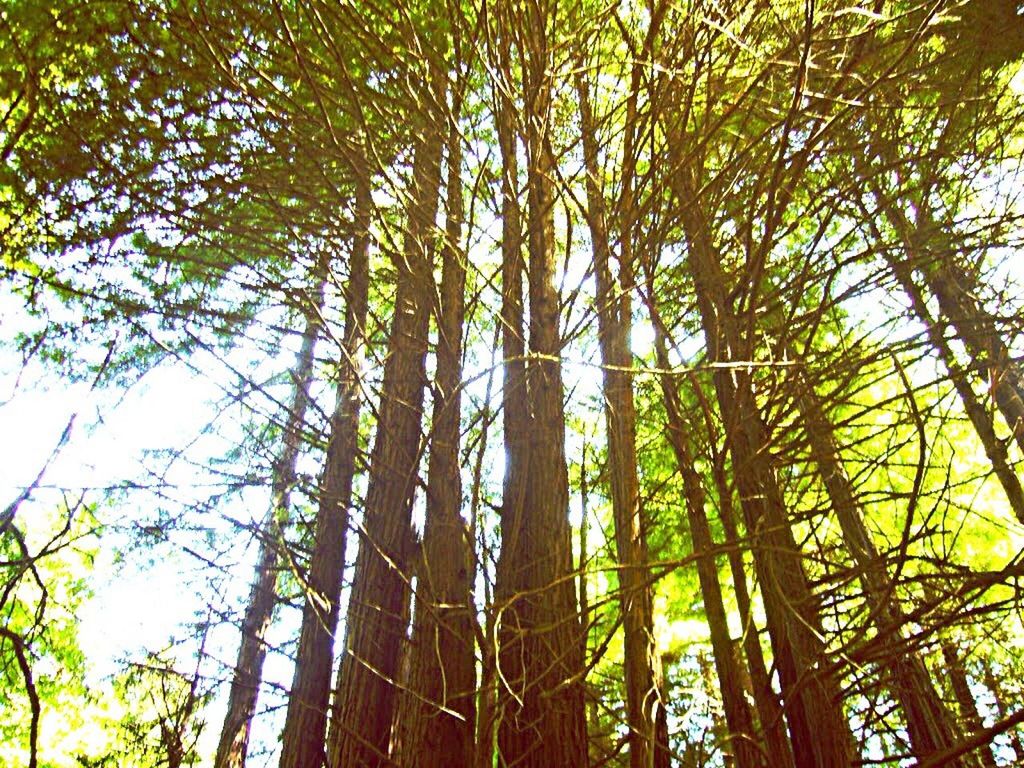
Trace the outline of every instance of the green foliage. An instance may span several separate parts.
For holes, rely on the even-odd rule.
[[[29,536],[23,536],[13,522],[0,539],[0,621],[4,631],[0,639],[0,701],[6,714],[0,726],[0,761],[8,765],[27,765],[32,707],[30,689],[37,698],[40,709],[39,764],[45,768],[61,768],[74,765],[71,755],[78,750],[90,750],[96,745],[93,720],[102,713],[102,705],[91,694],[85,683],[87,664],[78,641],[78,618],[80,609],[91,594],[87,574],[99,546],[93,509],[86,507],[70,508],[63,506],[45,510],[35,509]],[[30,679],[26,680],[17,658],[16,646],[21,646],[30,666]]]

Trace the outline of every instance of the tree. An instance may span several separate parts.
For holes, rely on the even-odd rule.
[[[312,381],[315,346],[319,333],[327,260],[322,256],[317,263],[319,274],[311,277],[316,291],[307,310],[301,345],[292,373],[293,394],[286,420],[280,454],[274,464],[270,508],[261,529],[260,549],[251,593],[241,628],[241,638],[227,711],[221,733],[216,762],[217,768],[238,768],[245,764],[249,732],[258,696],[266,650],[266,635],[278,597],[277,585],[285,530],[290,518],[290,497],[296,481],[296,468],[309,399],[309,391]]]
[[[335,634],[337,630],[350,508],[358,454],[359,420],[362,399],[361,384],[369,287],[370,209],[369,178],[357,181],[355,233],[349,263],[350,272],[346,294],[346,313],[336,389],[336,405],[331,420],[308,576],[304,585],[305,601],[293,682],[283,736],[282,768],[320,765],[324,756]]]
[[[632,766],[664,765],[669,756],[663,734],[656,733],[658,717],[666,702],[660,700],[661,669],[653,644],[653,614],[645,523],[642,517],[636,450],[636,417],[633,395],[632,355],[629,346],[632,323],[631,291],[634,268],[631,242],[636,237],[628,220],[620,224],[619,275],[613,275],[604,191],[600,183],[596,129],[586,77],[577,76],[587,195],[587,215],[594,258],[597,309],[609,454],[609,467],[620,583],[620,594],[625,635],[625,675],[630,734],[630,760]],[[618,209],[628,213],[632,206],[629,200],[631,179],[635,174],[635,149],[632,138],[639,130],[632,124],[627,126],[628,138],[624,147],[622,201]],[[636,122],[636,90],[627,108]]]
[[[402,252],[391,256],[397,277],[389,352],[385,364],[376,436],[372,453],[362,535],[349,602],[346,642],[333,707],[333,717],[329,740],[329,761],[334,764],[380,765],[386,762],[397,698],[398,663],[405,638],[414,545],[411,517],[420,453],[424,391],[426,384],[425,360],[431,303],[434,226],[439,197],[443,133],[428,111],[416,116],[424,132],[415,142],[407,220]],[[444,86],[436,65],[430,65],[426,91],[418,96],[432,104],[443,103]]]
[[[461,177],[462,153],[458,122],[464,82],[454,83],[453,104],[447,139],[447,180],[444,239],[439,249],[442,255],[442,278],[434,310],[437,320],[436,374],[427,476],[425,520],[419,560],[415,569],[417,581],[408,675],[407,707],[399,719],[405,730],[399,752],[402,763],[412,766],[474,765],[474,737],[476,670],[471,580],[474,573],[472,543],[462,515],[462,485],[459,467],[463,330],[465,313],[466,267],[462,239],[464,213]],[[455,60],[459,62],[461,41],[456,37]]]

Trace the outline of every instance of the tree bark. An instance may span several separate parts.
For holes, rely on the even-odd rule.
[[[319,768],[323,765],[335,635],[337,629],[350,507],[358,453],[358,429],[361,399],[361,376],[365,345],[365,329],[368,307],[371,206],[370,178],[363,167],[356,176],[355,227],[346,296],[346,311],[340,357],[335,409],[331,419],[326,458],[320,485],[320,496],[310,565],[304,589],[306,594],[294,675],[288,703],[280,764],[281,768]]]
[[[770,767],[790,768],[794,765],[792,749],[786,734],[786,725],[778,694],[773,688],[761,645],[760,632],[754,621],[749,593],[746,581],[747,577],[732,500],[732,491],[728,483],[725,468],[718,460],[725,457],[716,457],[713,473],[719,500],[719,515],[723,526],[736,599],[741,621],[743,625],[742,646],[750,676],[754,700]]]
[[[850,765],[853,740],[843,712],[840,687],[831,670],[822,638],[818,601],[809,586],[770,459],[768,433],[759,413],[750,372],[741,365],[749,355],[726,296],[725,276],[702,217],[697,208],[696,184],[685,176],[693,171],[683,166],[675,177],[689,260],[710,361],[715,367],[713,381],[730,451],[746,527],[751,540],[755,568],[761,585],[768,627],[780,678],[796,768],[837,768]]]
[[[694,461],[687,442],[682,411],[675,385],[668,372],[669,362],[663,335],[656,330],[657,355],[667,420],[667,435],[683,480],[687,518],[697,564],[698,577],[710,632],[715,669],[719,680],[729,738],[727,749],[734,756],[736,768],[756,768],[763,765],[762,750],[754,730],[752,714],[745,698],[740,672],[735,662],[717,566],[711,553],[714,543],[705,510],[706,501],[702,482],[694,467]],[[656,321],[655,328],[660,330],[661,324]]]
[[[996,323],[975,297],[977,287],[973,279],[950,258],[941,262],[932,269],[923,269],[927,284],[938,299],[941,310],[975,360],[975,369],[987,372],[996,405],[1006,421],[1018,446],[1024,451],[1024,378],[1019,367],[1013,360],[996,327]]]
[[[403,249],[393,260],[397,275],[395,307],[383,380],[376,435],[371,458],[363,527],[349,602],[345,651],[341,660],[328,743],[329,764],[335,766],[377,766],[387,764],[398,691],[396,682],[402,647],[406,640],[410,571],[415,543],[411,527],[411,514],[419,464],[423,398],[426,382],[425,362],[433,281],[431,259],[440,183],[440,164],[443,142],[442,130],[433,116],[425,115],[414,154],[412,184]],[[434,94],[430,96],[435,104],[444,103]]]
[[[1007,720],[1012,714],[1006,700],[1002,679],[996,675],[989,658],[983,659],[985,684],[992,693],[996,706],[996,711],[1001,721]],[[1024,759],[1024,742],[1020,728],[1015,728],[1009,734],[1009,740],[1016,762],[1021,763]]]
[[[401,726],[404,734],[399,763],[414,768],[469,768],[474,765],[475,667],[471,588],[473,550],[462,515],[462,489],[459,462],[463,322],[465,311],[466,258],[461,249],[463,207],[461,138],[457,126],[460,109],[456,98],[448,140],[447,206],[440,303],[436,310],[438,330],[436,380],[429,459],[425,526],[417,582],[416,604],[410,663],[408,703]]]
[[[636,451],[636,416],[633,395],[632,353],[630,347],[632,316],[630,293],[633,287],[622,280],[623,274],[631,274],[630,257],[624,244],[619,255],[620,276],[613,276],[610,262],[611,250],[607,228],[604,193],[599,184],[599,166],[597,144],[586,79],[577,75],[586,180],[588,218],[596,272],[598,330],[601,355],[612,507],[618,565],[619,597],[624,629],[624,665],[631,768],[652,768],[655,754],[655,726],[657,710],[666,706],[660,699],[660,659],[656,651],[653,633],[653,601],[649,576],[647,543],[643,525]],[[625,232],[623,242],[632,237],[632,232]]]
[[[320,314],[323,306],[327,256],[321,256],[314,271],[315,287],[310,306],[305,309],[306,320],[300,349],[292,372],[293,392],[285,424],[281,452],[273,466],[271,504],[260,530],[260,544],[255,576],[242,624],[241,638],[225,716],[215,759],[215,768],[241,768],[245,763],[252,720],[255,713],[267,649],[265,639],[278,598],[277,589],[283,529],[290,519],[291,493],[296,481],[296,466],[309,399],[309,389],[312,378],[315,347],[321,324]]]
[[[914,279],[908,263],[889,254],[887,258],[895,276],[910,299],[914,310],[920,320],[926,327],[929,340],[938,353],[948,372],[955,389],[992,465],[994,472],[1002,487],[1013,512],[1019,521],[1024,525],[1024,488],[1017,473],[1009,464],[1007,446],[996,434],[992,414],[981,403],[967,374],[959,364],[939,325],[931,315],[922,291]]]
[[[826,489],[845,541],[857,567],[863,589],[870,607],[870,615],[880,637],[893,639],[887,642],[892,649],[891,685],[903,711],[914,753],[920,760],[950,747],[957,741],[953,722],[935,689],[925,663],[918,654],[902,648],[903,633],[899,610],[892,598],[892,590],[884,564],[864,523],[862,512],[835,443],[833,427],[828,421],[817,394],[809,381],[803,381],[798,403],[813,458]],[[950,766],[963,766],[962,761],[951,761]]]
[[[978,710],[975,698],[970,689],[968,677],[959,652],[952,642],[946,641],[941,644],[942,654],[949,680],[967,733],[971,735],[981,732],[985,727]],[[983,768],[996,768],[996,763],[990,743],[986,742],[975,750],[976,757]]]
[[[526,137],[528,219],[529,359],[524,381],[515,381],[521,369],[514,365],[505,370],[512,387],[505,392],[507,465],[501,524],[502,545],[497,566],[496,596],[500,612],[498,670],[500,683],[498,707],[502,714],[498,729],[499,763],[526,767],[559,766],[570,768],[587,764],[587,747],[582,678],[584,669],[577,598],[574,585],[568,507],[558,296],[553,284],[553,159],[551,145],[551,52],[545,32],[551,10],[543,3],[528,6],[515,21],[524,21],[520,39],[524,40],[523,97]],[[506,134],[502,149],[506,178],[514,145],[507,142],[511,113],[499,94],[499,131]],[[511,320],[522,314],[516,286],[504,286],[509,306],[502,313]],[[502,227],[514,244],[520,241],[513,216]],[[518,343],[504,349],[507,359],[517,354]],[[522,327],[512,325],[510,335],[517,335]],[[518,272],[510,273],[513,282],[520,279]]]
[[[972,359],[972,370],[986,374],[996,406],[1004,418],[1017,445],[1024,451],[1024,373],[1012,358],[997,328],[995,320],[981,305],[976,296],[978,287],[972,277],[956,263],[954,246],[942,241],[944,236],[939,225],[929,219],[927,212],[919,212],[918,221],[912,223],[894,202],[883,203],[884,210],[907,250],[907,264],[901,268],[913,267],[918,270],[931,293],[936,297],[942,317],[953,328]],[[939,240],[940,253],[934,253],[934,240]],[[893,265],[898,270],[902,267],[897,263]]]

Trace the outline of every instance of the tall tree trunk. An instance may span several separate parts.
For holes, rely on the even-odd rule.
[[[746,581],[747,577],[732,499],[732,490],[729,486],[722,456],[716,456],[713,474],[719,500],[719,515],[724,531],[737,605],[743,627],[742,644],[753,691],[753,695],[770,767],[791,768],[794,764],[791,745],[787,737],[784,713],[777,693],[772,686],[760,639],[760,633],[754,622],[749,592]]]
[[[349,515],[358,451],[358,428],[361,398],[361,371],[365,345],[365,329],[368,307],[370,230],[372,205],[368,170],[362,168],[357,171],[353,245],[345,294],[346,308],[334,413],[331,418],[326,457],[320,484],[320,495],[311,560],[304,588],[306,594],[293,682],[289,697],[280,762],[281,768],[319,768],[323,765],[335,635],[337,628]]]
[[[975,297],[977,285],[968,273],[960,268],[950,256],[931,269],[924,268],[926,282],[938,299],[941,312],[957,331],[958,336],[970,352],[978,369],[986,372],[996,405],[1005,419],[1018,446],[1024,451],[1024,377],[1019,366],[1012,358],[996,326],[996,322]]]
[[[856,564],[864,591],[871,609],[870,615],[881,638],[890,638],[892,667],[891,680],[893,692],[902,707],[915,757],[922,758],[951,747],[956,741],[952,720],[935,689],[926,666],[919,655],[902,648],[903,633],[899,609],[894,602],[885,566],[864,523],[862,512],[835,443],[834,430],[811,383],[803,380],[798,400],[804,430],[808,437],[812,457],[817,466],[842,531],[844,540]],[[963,766],[962,761],[954,760],[950,766]]]
[[[466,273],[465,256],[461,249],[463,206],[461,137],[458,129],[459,95],[456,91],[448,142],[447,207],[440,303],[436,310],[438,330],[436,380],[429,459],[425,524],[419,569],[410,665],[408,703],[399,763],[414,768],[471,768],[474,758],[475,664],[472,616],[472,545],[462,515],[462,488],[459,464],[462,352]]]
[[[290,496],[296,480],[296,464],[302,440],[314,362],[314,351],[320,327],[328,256],[320,256],[314,271],[315,286],[309,307],[304,308],[305,322],[300,349],[292,372],[293,392],[285,424],[281,451],[273,466],[271,505],[261,526],[259,552],[254,581],[243,620],[240,644],[225,717],[215,759],[215,768],[241,768],[245,763],[252,719],[255,712],[267,649],[265,638],[277,599],[277,587],[283,529],[290,518]]]
[[[620,279],[631,273],[629,253],[620,252],[620,278],[613,276],[610,262],[611,250],[607,228],[604,193],[600,186],[597,142],[586,79],[578,75],[577,88],[580,104],[589,223],[596,273],[598,321],[609,459],[609,472],[620,590],[619,596],[624,628],[624,659],[628,732],[631,768],[652,768],[654,759],[656,710],[666,704],[659,700],[660,659],[655,648],[653,632],[653,602],[649,577],[647,544],[642,518],[636,451],[636,418],[633,392],[632,355],[629,344],[632,324],[630,292],[634,286]],[[632,233],[624,233],[623,240],[630,238]]]
[[[499,709],[502,715],[498,728],[499,760],[510,766],[586,766],[587,748],[582,677],[584,668],[577,598],[573,579],[568,503],[558,298],[553,282],[553,156],[550,142],[552,57],[545,31],[551,11],[545,2],[528,6],[516,20],[525,20],[520,36],[524,43],[523,100],[525,107],[528,211],[529,360],[524,379],[506,391],[506,445],[509,458],[501,520],[502,545],[497,566],[496,596],[501,616],[499,627]],[[506,297],[513,305],[503,310],[503,316],[521,315],[522,302],[515,303],[516,288],[505,286]],[[499,130],[505,132],[511,115],[506,105],[499,109]],[[501,141],[506,176],[509,172],[508,141]],[[515,244],[520,238],[506,218],[504,229]],[[504,352],[515,355],[516,344]]]
[[[345,650],[341,661],[329,735],[329,764],[335,766],[379,766],[387,763],[398,690],[395,684],[402,647],[406,641],[410,570],[415,542],[411,527],[411,514],[419,464],[423,398],[426,382],[425,362],[433,281],[431,258],[440,184],[440,163],[443,144],[442,129],[432,115],[423,115],[421,136],[414,151],[412,183],[403,250],[393,258],[397,279],[394,314],[384,371],[376,435],[371,458],[363,527],[349,601]],[[435,104],[443,103],[443,94],[429,96]],[[439,73],[434,73],[434,87],[441,91]]]
[[[976,734],[985,727],[977,707],[975,698],[971,690],[967,674],[960,653],[952,642],[946,641],[941,644],[942,655],[952,690],[958,706],[965,731],[970,735]],[[974,750],[978,760],[982,768],[996,768],[996,762],[989,742]]]
[[[578,588],[580,620],[582,629],[580,641],[582,654],[585,661],[589,658],[590,650],[589,644],[591,621],[591,610],[589,602],[589,584],[588,571],[590,555],[588,545],[590,530],[589,519],[590,515],[589,486],[587,475],[587,443],[585,438],[581,447],[580,464],[580,497],[581,519],[578,535],[579,556],[578,567]],[[591,736],[590,729],[597,720],[597,698],[586,687],[586,674],[583,679],[585,689],[585,717],[588,728],[588,758],[591,752]]]
[[[526,443],[529,427],[528,397],[526,379],[523,294],[522,215],[519,199],[518,147],[514,119],[516,106],[511,96],[511,74],[507,46],[511,44],[510,37],[500,18],[495,53],[498,64],[495,70],[506,78],[493,86],[493,99],[501,162],[502,267],[501,342],[503,358],[502,401],[502,430],[506,460],[503,480],[501,525],[503,537],[501,557],[506,557],[505,522],[512,517],[503,510],[522,510],[525,497],[525,477],[528,454]],[[500,753],[497,733],[503,713],[503,703],[508,697],[499,645],[501,617],[491,611],[487,617],[488,639],[484,671],[486,680],[494,679],[494,693],[485,687],[487,711],[480,711],[488,744],[480,743],[478,764],[482,767],[485,753],[491,746],[491,736]],[[493,756],[488,754],[486,765],[493,766]],[[498,722],[492,724],[490,712]]]
[[[929,340],[940,356],[968,416],[980,440],[1015,515],[1020,522],[1024,525],[1024,490],[1019,477],[1009,462],[1006,444],[997,437],[992,413],[981,403],[967,374],[959,364],[940,326],[932,316],[922,291],[915,280],[908,262],[898,258],[893,254],[887,254],[888,262],[904,291],[911,300],[912,307],[920,320],[926,327]],[[881,238],[876,228],[876,235]]]
[[[520,507],[523,502],[523,467],[527,456],[525,442],[528,426],[525,359],[523,293],[522,220],[519,193],[517,142],[514,121],[515,105],[511,95],[512,82],[506,79],[492,85],[493,106],[501,161],[501,285],[500,332],[502,356],[502,432],[505,448],[505,465],[502,494],[504,507]],[[492,609],[485,618],[485,646],[482,650],[481,691],[477,743],[476,768],[490,768],[494,763],[498,725],[502,715],[503,685],[498,637],[498,617]],[[492,53],[496,60],[495,72],[510,77],[511,69],[508,65],[508,33],[499,21],[495,34],[500,36]]]
[[[740,671],[736,664],[729,631],[717,566],[712,551],[714,543],[705,510],[706,501],[702,482],[694,467],[694,461],[688,445],[684,421],[677,391],[668,370],[669,362],[660,321],[655,319],[657,360],[662,371],[660,379],[667,415],[667,435],[683,480],[687,518],[697,562],[698,577],[710,632],[715,669],[719,680],[729,737],[727,749],[734,757],[737,768],[756,768],[763,765],[761,748],[754,731],[752,715],[745,697]]]
[[[982,660],[984,667],[984,678],[985,684],[993,695],[999,720],[1007,720],[1012,714],[1006,701],[1005,690],[1003,686],[1003,678],[996,676],[990,657]],[[1020,728],[1015,728],[1008,734],[1011,748],[1014,754],[1014,758],[1018,765],[1024,762],[1024,742]]]
[[[977,285],[971,276],[956,263],[955,247],[945,241],[940,226],[930,219],[927,211],[920,211],[916,222],[911,222],[895,202],[883,203],[884,211],[902,241],[907,253],[907,263],[901,268],[912,267],[918,270],[929,290],[936,297],[943,320],[953,327],[972,360],[972,369],[985,374],[996,404],[1019,447],[1024,451],[1024,374],[1011,356],[998,330],[996,321],[984,308],[976,297]],[[935,240],[939,240],[939,253],[935,252]],[[902,266],[894,263],[897,270]]]
[[[818,601],[809,586],[770,459],[768,433],[758,410],[750,371],[741,365],[750,356],[726,295],[725,276],[702,217],[696,206],[696,184],[685,176],[693,171],[684,166],[675,174],[680,210],[688,246],[687,252],[708,349],[708,359],[715,367],[712,378],[733,462],[733,469],[754,557],[755,570],[761,584],[766,616],[781,684],[797,768],[839,768],[850,765],[853,739],[843,713],[840,686],[832,673],[822,640]]]

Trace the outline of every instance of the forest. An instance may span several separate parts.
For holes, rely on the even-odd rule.
[[[993,768],[1024,763],[1024,2],[995,0],[0,0],[0,629],[0,765],[16,768],[359,768],[852,768],[858,766]]]

